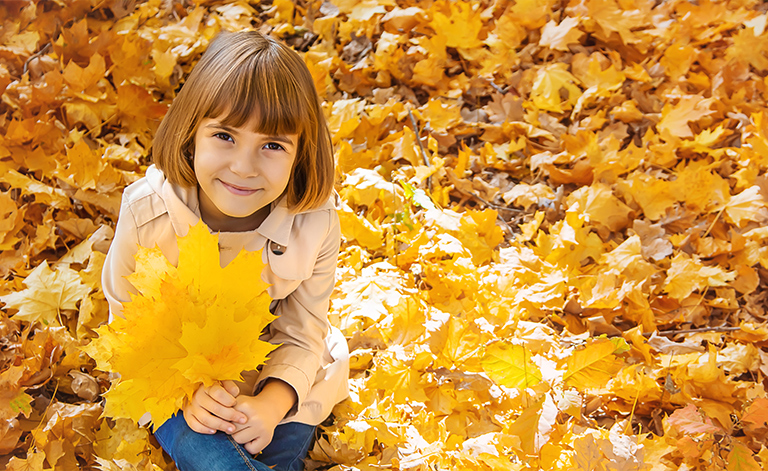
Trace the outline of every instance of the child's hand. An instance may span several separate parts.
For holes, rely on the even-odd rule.
[[[293,388],[283,381],[270,379],[258,395],[254,396],[241,395],[237,397],[234,409],[246,415],[248,420],[242,425],[236,424],[236,432],[231,434],[232,438],[238,443],[243,444],[246,451],[254,455],[262,451],[272,440],[275,428],[296,402],[296,394]]]
[[[236,425],[237,431],[231,434],[232,438],[238,443],[243,444],[245,449],[250,453],[255,455],[263,450],[271,441],[273,437],[274,430],[284,415],[276,414],[273,406],[259,396],[247,396],[243,395],[238,397],[235,409],[245,414],[248,418],[244,425]]]
[[[238,388],[233,381],[223,381],[225,382],[208,387],[200,386],[193,396],[183,408],[183,414],[186,422],[193,431],[204,434],[212,434],[218,431],[229,433],[235,432],[237,423],[244,424],[247,420],[247,416],[233,407],[237,404],[236,396],[240,393]]]

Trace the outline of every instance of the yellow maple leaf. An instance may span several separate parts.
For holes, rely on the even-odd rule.
[[[653,221],[660,219],[676,202],[673,184],[666,180],[656,178],[641,172],[634,172],[623,181],[619,181],[618,185],[623,191],[629,194],[640,207],[647,218]]]
[[[9,192],[0,192],[0,250],[10,250],[19,240],[17,233],[23,228],[24,224],[23,220],[24,212],[19,209]]]
[[[585,87],[596,88],[594,93],[605,96],[621,87],[626,79],[626,75],[612,64],[604,70],[600,62],[597,58],[597,54],[593,54],[587,61],[578,61],[574,60],[573,68],[574,74],[582,83]]]
[[[553,190],[548,186],[541,183],[537,183],[533,185],[529,185],[524,183],[519,183],[510,190],[503,194],[502,198],[507,204],[512,203],[518,206],[522,206],[527,210],[533,205],[538,203],[541,200],[554,200],[555,194]]]
[[[120,373],[120,377],[106,394],[105,415],[137,420],[146,412],[150,412],[154,423],[159,426],[182,406],[185,398],[193,393],[199,385],[210,385],[218,381],[239,378],[242,371],[256,369],[276,346],[258,339],[258,335],[274,317],[269,311],[270,299],[266,292],[267,284],[261,281],[261,252],[241,252],[226,268],[219,265],[218,239],[201,222],[191,228],[187,236],[178,238],[180,253],[178,267],[170,265],[158,249],[140,248],[136,256],[136,272],[128,277],[139,293],[124,305],[123,318],[117,317],[112,323],[96,329],[99,337],[82,349],[97,361],[99,369]]]
[[[585,215],[586,222],[601,224],[613,231],[617,231],[623,229],[629,221],[628,216],[631,211],[623,202],[614,196],[610,187],[604,184],[596,183],[589,187],[582,187],[572,193],[567,199],[568,209],[569,212],[573,211]]]
[[[504,47],[511,51],[515,50],[527,36],[527,31],[521,23],[520,18],[512,8],[508,7],[501,16],[496,21],[494,32],[487,42],[489,45],[492,44],[495,36]]]
[[[664,291],[674,298],[680,300],[687,298],[693,291],[704,289],[708,287],[715,287],[724,286],[735,278],[735,273],[728,272],[717,266],[705,266],[697,259],[690,258],[682,253],[678,253],[673,259],[670,267],[667,271],[667,278],[664,284]]]
[[[763,71],[768,70],[768,60],[765,55],[768,53],[768,38],[764,35],[756,34],[754,28],[745,28],[738,31],[732,38],[733,43],[726,51],[726,58],[729,60],[736,60],[746,64],[750,64],[758,70]]]
[[[686,207],[694,211],[703,211],[715,207],[715,210],[721,210],[722,204],[730,200],[730,190],[728,182],[712,170],[715,165],[702,162],[693,162],[678,170],[676,181],[671,182],[670,186],[677,200],[685,203]]]
[[[539,427],[539,423],[545,398],[542,397],[525,409],[514,422],[507,426],[505,432],[519,438],[519,448],[524,452],[533,455],[536,451],[536,438]]]
[[[95,92],[89,89],[98,83],[105,76],[106,70],[106,64],[104,58],[97,53],[91,56],[89,64],[86,68],[81,68],[74,62],[69,62],[64,69],[62,76],[64,80],[69,86],[75,95],[83,97],[87,99],[96,97],[90,97],[87,95],[94,95]]]
[[[578,100],[582,93],[580,88],[575,85],[577,79],[567,70],[568,64],[559,62],[542,67],[539,69],[534,80],[531,94],[531,98],[534,105],[542,110],[551,111],[559,113],[571,108]],[[568,97],[563,100],[563,96]]]
[[[49,268],[47,261],[43,261],[27,277],[23,282],[27,289],[17,292],[13,292],[0,297],[0,301],[4,302],[7,308],[19,310],[12,317],[16,320],[21,320],[31,323],[40,321],[47,325],[51,323],[57,324],[61,309],[77,309],[76,303],[84,298],[90,292],[91,288],[83,284],[77,272],[67,267],[60,267],[55,270]]]
[[[562,51],[569,51],[568,45],[573,44],[578,44],[584,33],[577,28],[580,22],[578,18],[565,17],[558,26],[555,21],[551,20],[543,27],[539,44],[540,46]]]
[[[507,387],[516,388],[525,388],[537,384],[542,381],[541,371],[531,360],[531,354],[524,346],[504,343],[495,343],[486,348],[482,363],[483,369],[494,382]]]
[[[682,138],[688,138],[693,137],[693,132],[687,123],[697,121],[703,117],[715,113],[710,108],[714,101],[712,98],[703,98],[697,95],[684,95],[676,105],[667,104],[663,107],[661,120],[657,126],[662,135],[666,133]]]
[[[697,60],[698,51],[690,45],[684,44],[675,44],[666,49],[659,63],[665,67],[667,75],[673,80],[678,80],[687,74],[691,66]]]
[[[426,37],[418,38],[418,43],[425,51],[426,57],[414,65],[413,70],[413,81],[432,87],[438,87],[441,82],[445,79],[445,65],[447,57],[446,47],[447,41],[446,36],[439,34],[431,38]]]
[[[354,213],[347,205],[338,213],[340,219],[343,237],[348,240],[357,240],[359,244],[368,249],[376,249],[381,247],[384,236],[384,231],[378,224]]]
[[[552,10],[554,2],[553,0],[519,0],[508,7],[508,11],[512,13],[515,21],[520,25],[528,29],[536,29],[540,28],[544,25]]]
[[[428,121],[431,128],[438,132],[447,132],[449,128],[455,126],[463,121],[460,112],[460,107],[454,104],[444,104],[440,99],[431,99],[421,110],[423,118]]]
[[[72,148],[66,150],[67,160],[69,164],[66,172],[61,172],[71,174],[61,176],[71,176],[71,180],[77,188],[84,189],[94,189],[99,174],[102,167],[102,159],[90,149],[82,138],[76,142]]]
[[[614,0],[590,0],[587,4],[589,18],[593,19],[602,30],[606,38],[613,32],[618,33],[623,43],[628,44],[633,44],[641,41],[632,30],[637,28],[645,24],[645,13],[639,10],[625,10]]]
[[[125,460],[136,467],[144,457],[144,454],[149,446],[149,434],[147,429],[140,427],[133,421],[129,419],[117,419],[112,427],[109,426],[108,421],[103,421],[95,434],[94,453],[103,459],[117,460],[115,459]]]
[[[615,355],[629,348],[623,339],[612,339],[600,338],[590,342],[583,348],[575,350],[567,359],[567,370],[563,377],[566,385],[582,389],[587,388],[597,388],[605,386],[608,382],[623,366],[623,361]]]
[[[740,193],[730,198],[728,202],[720,209],[723,209],[727,220],[731,223],[739,227],[743,227],[746,221],[750,221],[765,222],[767,214],[766,205],[766,201],[760,193],[760,189],[757,185],[746,189]]]
[[[480,47],[483,43],[480,39],[480,34],[484,25],[479,11],[474,11],[472,4],[461,2],[446,2],[442,4],[445,8],[443,11],[439,11],[437,6],[432,21],[430,24],[437,34],[446,38],[446,46],[451,47],[468,49]]]
[[[7,471],[29,471],[48,470],[53,469],[44,467],[46,456],[45,452],[41,451],[30,451],[24,459],[13,456],[8,463]]]

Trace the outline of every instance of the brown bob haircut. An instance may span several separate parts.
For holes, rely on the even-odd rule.
[[[194,138],[201,121],[206,118],[218,119],[226,126],[241,127],[256,117],[257,128],[252,131],[267,135],[299,134],[297,153],[286,192],[288,206],[295,212],[317,208],[327,201],[333,190],[334,162],[331,138],[311,74],[300,56],[294,51],[278,41],[254,31],[232,33],[224,32],[215,37],[189,76],[157,130],[153,144],[152,159],[172,183],[183,186],[197,186],[197,181],[190,157],[194,155]]]

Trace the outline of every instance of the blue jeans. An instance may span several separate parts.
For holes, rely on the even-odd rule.
[[[297,423],[282,424],[276,427],[272,442],[255,458],[241,445],[237,443],[226,433],[218,432],[212,435],[200,434],[189,428],[181,412],[179,412],[156,430],[154,434],[161,446],[171,457],[180,471],[233,471],[237,470],[256,471],[301,471],[304,467],[303,461],[306,456],[315,430],[314,426]]]

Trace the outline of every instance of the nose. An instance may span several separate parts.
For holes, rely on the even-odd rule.
[[[243,149],[243,150],[234,154],[231,159],[229,165],[230,171],[240,177],[246,178],[256,176],[259,174],[258,162],[259,160],[258,151],[249,149]]]

